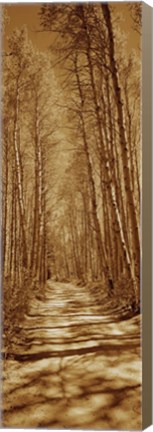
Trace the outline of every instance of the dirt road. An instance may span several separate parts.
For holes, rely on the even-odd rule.
[[[140,346],[140,317],[134,317],[129,319],[121,320],[121,310],[116,307],[110,309],[109,301],[104,292],[101,306],[96,304],[85,287],[79,287],[72,284],[49,282],[47,288],[44,301],[37,299],[32,299],[29,311],[21,325],[20,337],[14,341],[14,358],[8,358],[5,363],[3,397],[3,427],[34,428],[38,427],[58,429],[62,428],[91,429],[120,429],[124,430],[141,429],[141,369]]]

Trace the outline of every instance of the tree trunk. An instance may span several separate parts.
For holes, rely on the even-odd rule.
[[[19,83],[17,79],[16,96],[15,114],[14,121],[14,126],[13,139],[15,156],[16,172],[17,184],[18,194],[19,208],[21,227],[22,232],[23,250],[23,264],[25,268],[27,268],[28,260],[27,249],[26,234],[25,213],[24,204],[23,193],[22,174],[21,161],[19,148],[18,141],[18,131],[19,111]]]
[[[7,228],[8,210],[8,177],[9,173],[8,154],[8,144],[9,136],[7,132],[7,134],[5,144],[5,176],[4,195],[4,202],[3,221],[3,263],[4,273],[5,275],[7,270],[6,261],[6,246],[7,232]]]

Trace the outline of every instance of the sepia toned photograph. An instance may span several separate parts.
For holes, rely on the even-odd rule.
[[[140,215],[142,183],[141,91],[142,69],[142,18],[141,3],[82,2],[56,3],[6,4],[2,6],[2,181],[2,357],[2,428],[29,428],[87,430],[142,430],[142,388],[141,315],[140,265],[141,249],[141,232]]]

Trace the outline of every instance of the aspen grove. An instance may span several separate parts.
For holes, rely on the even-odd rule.
[[[10,35],[8,49],[3,61],[3,223],[4,306],[7,336],[9,340],[17,322],[26,310],[31,293],[36,292],[43,296],[46,282],[50,278],[57,281],[73,281],[94,288],[98,283],[99,295],[102,286],[109,296],[125,303],[135,313],[140,309],[140,206],[141,174],[140,87],[140,61],[135,52],[126,53],[110,5],[105,3],[65,4],[43,4],[39,12],[42,35],[46,30],[53,41],[47,51],[36,50],[29,38],[26,27],[16,30]],[[60,78],[55,77],[62,70]]]

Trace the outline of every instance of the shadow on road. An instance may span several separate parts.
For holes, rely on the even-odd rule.
[[[60,315],[59,305],[57,300],[56,314],[48,314],[48,310],[54,308],[55,313],[55,299],[52,291],[52,298],[46,299],[44,303],[34,301],[31,307],[30,316],[25,318],[20,339],[15,339],[13,352],[9,354],[5,365],[4,378],[3,423],[5,427],[36,427],[90,429],[141,429],[141,385],[140,334],[140,317],[134,317],[125,321],[118,320],[113,322],[113,317],[109,314],[105,316],[99,315],[95,316],[92,309],[91,299],[86,298],[86,293],[81,291],[81,298],[74,315],[69,316],[67,312],[67,300],[69,296],[65,285],[60,284],[59,290],[62,295],[62,307],[65,311],[64,315]],[[83,314],[83,307],[85,303],[86,313]],[[78,315],[82,306],[82,316]],[[57,286],[53,288],[57,291]]]

